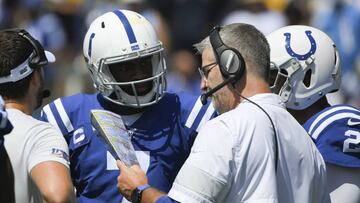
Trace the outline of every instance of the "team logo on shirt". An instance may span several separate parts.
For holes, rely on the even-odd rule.
[[[356,119],[356,120],[355,122],[353,118],[350,118],[347,123],[348,126],[355,126],[360,124],[360,121]]]
[[[86,137],[84,132],[84,128],[82,127],[74,131],[73,136],[73,143],[76,145],[81,145],[81,144],[85,139]]]
[[[69,162],[69,157],[67,153],[61,149],[56,148],[52,148],[51,153],[51,154],[64,159],[68,162]]]

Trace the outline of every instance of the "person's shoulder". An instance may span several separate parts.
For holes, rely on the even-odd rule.
[[[204,123],[210,119],[216,116],[216,113],[211,102],[207,102],[207,104],[203,105],[200,99],[200,95],[194,95],[184,92],[177,93],[166,93],[162,100],[158,103],[157,108],[159,110],[164,111],[165,108],[173,113],[175,113],[180,116],[180,121],[188,128],[198,131]]]
[[[23,127],[28,127],[30,123],[31,124],[36,124],[42,121],[40,121],[34,118],[30,115],[28,115],[21,111],[17,109],[9,109],[5,110],[8,112],[8,117],[11,122],[15,124],[13,125],[18,125],[18,123],[20,123],[24,125]]]
[[[75,95],[59,98],[48,104],[44,106],[41,112],[40,119],[44,121],[50,122],[53,126],[57,126],[64,135],[74,130],[74,125],[78,124],[78,122],[86,122],[89,120],[90,110],[93,109],[97,109],[102,108],[98,100],[98,94],[85,94],[81,93]]]
[[[359,148],[356,140],[359,136],[360,130],[360,111],[352,106],[346,105],[335,105],[322,110],[316,114],[305,123],[304,127],[312,138],[323,157],[326,162],[346,167],[360,167],[360,157],[358,152]]]
[[[204,127],[218,129],[218,130],[223,129],[232,129],[240,127],[249,125],[251,123],[256,123],[256,117],[253,112],[250,111],[250,113],[242,110],[244,110],[244,109],[249,110],[246,108],[242,109],[240,105],[239,104],[236,108],[229,111],[225,112],[210,120],[204,125]]]
[[[56,99],[43,107],[43,112],[47,113],[51,111],[58,111],[60,115],[63,112],[69,113],[78,111],[82,109],[90,109],[96,107],[100,105],[98,100],[97,98],[98,94],[90,94],[81,93],[70,96],[64,97],[62,97]]]
[[[59,98],[53,101],[52,103],[54,103],[58,101],[59,99],[64,105],[75,106],[82,106],[87,104],[92,103],[97,100],[97,93],[93,94],[78,93],[78,94],[73,95]]]
[[[360,110],[352,106],[343,104],[338,104],[340,105],[336,105],[328,107],[320,111],[307,120],[303,126],[308,132],[311,136],[312,135],[316,132],[316,138],[318,135],[318,133],[327,128],[339,128],[339,126],[347,126],[349,121],[351,125],[351,120],[359,120],[360,118]]]
[[[194,111],[202,109],[206,109],[210,106],[212,106],[210,101],[206,103],[208,104],[202,105],[200,98],[200,95],[194,95],[186,92],[182,92],[174,93],[167,92],[160,102],[157,104],[160,106],[164,105],[168,107],[178,109],[183,112],[187,112]],[[212,107],[213,111],[215,110]]]
[[[42,130],[50,128],[53,129],[51,125],[48,123],[37,119],[20,111],[21,110],[12,109],[8,109],[9,119],[14,125],[14,129],[22,130],[25,133],[31,132],[35,130],[41,132]]]

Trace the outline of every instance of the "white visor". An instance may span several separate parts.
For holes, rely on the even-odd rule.
[[[49,63],[54,63],[56,60],[56,58],[54,54],[49,51],[45,50],[45,55]]]
[[[28,59],[27,59],[21,64],[15,68],[10,71],[10,75],[2,77],[0,77],[0,84],[10,82],[15,82],[20,80],[26,77],[32,73],[33,71],[33,70],[29,65],[29,59],[31,58],[32,54],[31,54]],[[45,51],[45,55],[47,59],[48,63],[54,63],[56,60],[56,58],[54,54],[48,51]]]

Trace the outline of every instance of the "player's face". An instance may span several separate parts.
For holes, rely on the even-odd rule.
[[[133,60],[120,63],[112,64],[109,65],[109,69],[111,73],[117,82],[128,82],[140,80],[148,78],[152,76],[152,63],[151,56],[146,57]],[[139,96],[142,96],[146,94],[151,90],[153,85],[152,81],[143,82],[135,84],[135,88]],[[134,95],[131,85],[120,86],[126,93],[130,95]]]

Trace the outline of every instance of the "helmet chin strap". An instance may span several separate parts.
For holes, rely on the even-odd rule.
[[[151,102],[151,101],[154,97],[156,93],[154,90],[155,86],[153,86],[151,90],[146,94],[142,96],[138,95],[135,86],[135,84],[131,84],[134,95],[131,95],[126,92],[120,87],[118,86],[114,87],[114,91],[117,98],[118,99],[125,102],[122,103],[125,105],[131,105],[131,106],[135,105],[135,107],[141,107]]]

